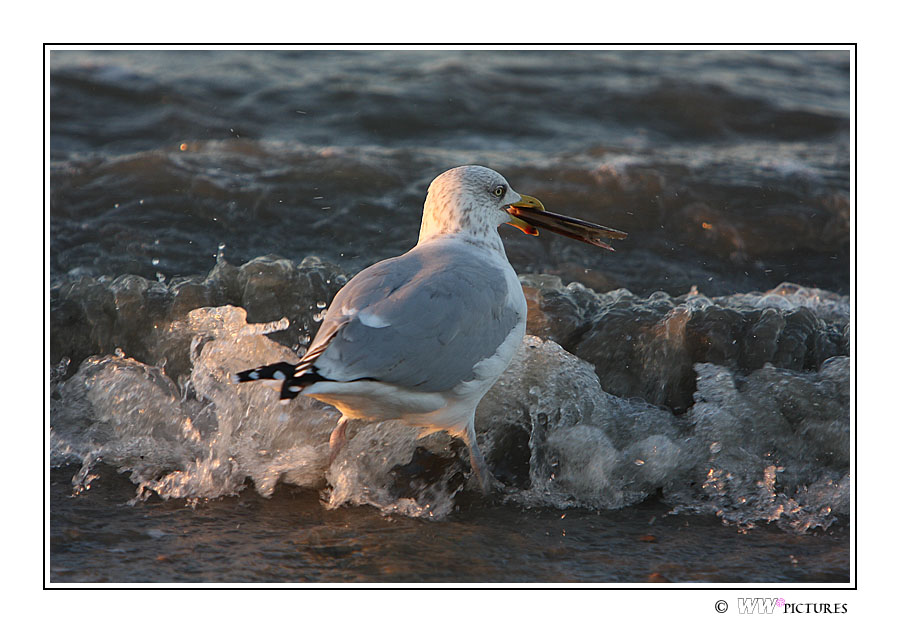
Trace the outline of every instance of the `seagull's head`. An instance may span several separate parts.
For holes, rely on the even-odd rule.
[[[496,227],[511,220],[506,209],[509,205],[522,199],[502,175],[491,169],[475,165],[467,165],[448,170],[433,180],[429,187],[423,213],[422,236],[434,234],[463,233],[486,237],[491,232],[496,233]]]
[[[466,234],[478,238],[487,238],[496,235],[496,228],[502,224],[510,224],[530,235],[538,235],[538,227],[612,250],[600,237],[622,239],[626,237],[626,233],[570,217],[548,212],[537,198],[517,193],[500,173],[483,166],[469,165],[450,169],[434,179],[428,189],[419,241],[437,234]]]

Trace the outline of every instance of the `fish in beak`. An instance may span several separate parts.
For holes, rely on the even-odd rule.
[[[507,211],[512,219],[507,223],[530,235],[538,235],[538,228],[543,228],[573,239],[614,251],[613,247],[599,238],[616,239],[623,239],[627,238],[627,233],[575,218],[547,211],[539,200],[531,196],[522,195],[521,200],[507,207]]]

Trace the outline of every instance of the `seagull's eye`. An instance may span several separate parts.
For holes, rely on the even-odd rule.
[[[498,185],[493,191],[493,195],[497,197],[498,198],[502,198],[506,191],[506,187],[502,185]]]

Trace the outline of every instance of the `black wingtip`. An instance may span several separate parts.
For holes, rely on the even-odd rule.
[[[313,367],[306,367],[300,376],[296,376],[298,365],[285,362],[281,362],[239,372],[232,375],[232,382],[236,384],[261,380],[282,380],[280,395],[280,400],[292,400],[302,393],[305,388],[314,383],[327,379],[319,375]]]
[[[236,373],[231,375],[232,383],[236,384],[253,381],[257,379],[250,376],[257,370],[246,370],[241,372]]]
[[[328,380],[317,374],[314,370],[310,370],[298,377],[291,377],[285,380],[282,384],[280,400],[290,400],[295,398],[302,393],[305,388],[320,381]]]
[[[239,372],[232,376],[232,381],[235,383],[249,382],[259,380],[284,380],[294,374],[295,364],[285,362],[276,363]]]

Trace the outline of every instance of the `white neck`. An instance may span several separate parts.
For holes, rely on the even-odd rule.
[[[429,196],[425,200],[422,223],[420,233],[420,240],[423,236],[439,233],[468,233],[474,235],[481,235],[485,233],[497,233],[497,227],[505,221],[505,215],[494,209],[473,209],[473,202],[439,192],[429,192]]]
[[[473,222],[472,217],[483,219],[486,214],[478,214],[456,215],[444,213],[435,213],[426,202],[425,210],[419,234],[418,245],[436,239],[459,239],[470,243],[486,250],[492,250],[506,257],[505,250],[496,226],[485,221]]]

